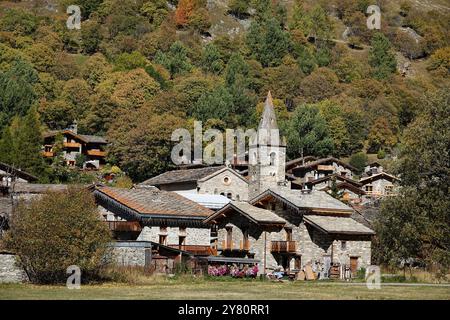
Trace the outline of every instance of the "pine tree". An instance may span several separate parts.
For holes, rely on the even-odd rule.
[[[391,50],[391,45],[388,39],[381,33],[377,32],[373,37],[371,44],[371,48],[369,54],[369,64],[374,68],[373,72],[373,76],[377,79],[384,79],[388,77],[396,71],[397,64],[395,56]]]
[[[42,136],[38,112],[35,107],[32,107],[22,121],[17,137],[17,145],[20,149],[16,156],[17,165],[22,169],[39,176],[43,175],[45,165],[44,160],[41,154]]]

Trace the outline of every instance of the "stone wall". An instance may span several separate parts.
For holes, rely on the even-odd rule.
[[[128,266],[149,267],[152,257],[152,246],[150,242],[144,241],[117,241],[110,244],[112,248],[112,255],[111,253],[112,262],[119,266]]]
[[[207,228],[192,228],[188,227],[184,230],[177,227],[167,227],[165,231],[159,227],[155,226],[145,226],[142,231],[136,240],[143,241],[151,241],[159,243],[159,235],[166,235],[166,245],[179,245],[179,236],[186,236],[184,245],[210,245],[210,237],[211,231]]]
[[[244,201],[248,201],[248,182],[230,170],[226,170],[206,180],[198,182],[199,194],[222,194],[226,196],[230,194],[232,200]]]
[[[28,277],[23,269],[18,266],[16,262],[17,257],[13,254],[5,253],[0,253],[0,283],[18,283],[28,281]]]
[[[254,256],[254,258],[260,260],[259,267],[260,273],[263,273],[264,261],[264,247],[266,254],[266,269],[271,270],[282,264],[283,255],[271,252],[272,241],[287,241],[287,233],[286,228],[292,230],[291,234],[291,238],[296,244],[296,252],[288,255],[289,268],[295,268],[295,258],[300,259],[301,268],[309,263],[319,262],[323,263],[325,256],[332,257],[332,262],[350,265],[350,257],[358,257],[358,264],[357,268],[366,267],[371,264],[371,241],[369,236],[360,236],[330,235],[304,224],[301,214],[295,214],[286,209],[280,204],[276,202],[274,210],[277,214],[289,221],[282,229],[263,231],[260,227],[241,216],[235,214],[227,218],[226,222],[218,226],[218,245],[220,250],[227,241],[227,228],[232,228],[233,249],[240,249],[242,243],[244,238],[243,230],[246,230],[250,247],[249,254]]]

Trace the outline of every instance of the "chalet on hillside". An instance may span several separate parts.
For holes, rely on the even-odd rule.
[[[78,158],[80,155],[84,156],[83,169],[100,169],[105,163],[106,154],[105,149],[107,142],[103,137],[91,135],[83,135],[77,133],[77,126],[73,125],[69,129],[58,131],[47,132],[44,136],[43,156],[46,158],[53,158],[55,155],[55,140],[57,135],[61,134],[63,138],[63,156],[68,166],[75,166]]]
[[[385,172],[382,172],[361,178],[359,182],[361,183],[363,189],[366,193],[367,196],[372,197],[381,197],[395,195],[397,190],[398,183],[400,182],[400,179],[392,175]]]
[[[336,158],[332,157],[328,157],[309,162],[307,164],[298,166],[292,169],[292,172],[296,179],[303,183],[325,177],[325,176],[333,174],[337,174],[344,177],[352,179],[354,174],[357,170],[352,166]]]
[[[349,202],[359,201],[366,193],[362,188],[362,184],[360,182],[335,173],[324,177],[308,181],[303,183],[300,179],[292,181],[291,184],[292,189],[304,189],[313,190],[313,189],[322,191],[331,192],[333,187],[334,182],[336,189],[342,192],[342,200]]]

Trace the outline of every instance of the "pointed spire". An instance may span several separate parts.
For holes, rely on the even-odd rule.
[[[258,129],[265,129],[269,130],[274,129],[278,129],[275,111],[272,96],[270,91],[269,91],[266,99],[262,116]]]

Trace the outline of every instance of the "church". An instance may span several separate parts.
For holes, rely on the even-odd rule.
[[[346,266],[354,275],[360,268],[365,268],[371,264],[371,241],[374,231],[352,218],[353,209],[324,191],[305,189],[291,189],[291,183],[286,177],[286,144],[281,141],[279,136],[274,137],[269,134],[278,134],[278,126],[272,98],[269,91],[258,128],[258,142],[249,147],[247,169],[243,170],[237,166],[228,165],[206,167],[193,164],[182,169],[166,172],[141,183],[138,188],[157,188],[161,190],[174,192],[187,196],[195,194],[197,199],[220,196],[229,200],[222,207],[215,210],[203,222],[213,230],[210,241],[218,255],[230,262],[240,259],[250,259],[247,261],[257,261],[260,273],[266,273],[280,266],[289,271],[303,270],[306,265],[320,267],[328,273],[334,267]],[[261,131],[266,133],[260,137]]]

